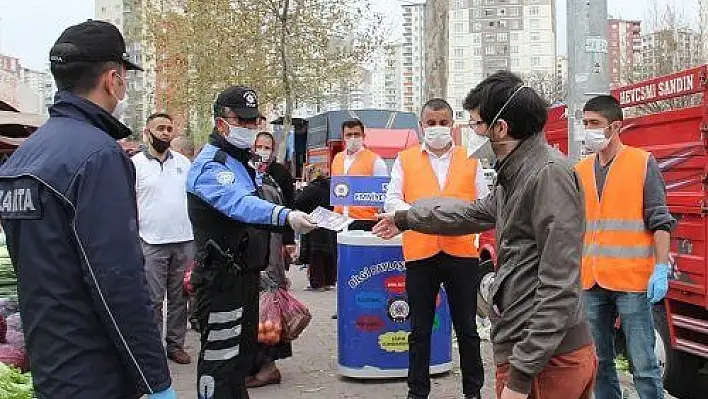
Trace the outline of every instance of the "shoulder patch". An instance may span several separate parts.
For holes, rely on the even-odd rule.
[[[232,184],[235,180],[235,176],[233,172],[229,171],[221,171],[216,174],[216,181],[222,185],[228,185]]]
[[[5,181],[0,184],[0,217],[7,220],[16,219],[42,219],[42,205],[39,196],[39,182],[32,179],[20,179],[18,180]]]

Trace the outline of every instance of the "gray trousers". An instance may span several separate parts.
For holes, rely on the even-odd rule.
[[[187,325],[187,299],[183,287],[183,280],[186,266],[193,261],[195,250],[193,241],[170,244],[149,244],[141,240],[144,257],[147,280],[151,301],[154,308],[156,321],[161,335],[163,334],[163,303],[166,295],[167,299],[167,327],[165,335],[166,344],[168,352],[183,348],[185,340]]]

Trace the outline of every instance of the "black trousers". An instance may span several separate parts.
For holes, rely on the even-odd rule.
[[[309,277],[310,287],[317,289],[327,286],[335,286],[337,282],[337,262],[336,255],[330,253],[315,251],[313,251],[309,265]]]
[[[195,284],[196,294],[196,317],[200,326],[201,344],[197,368],[198,399],[248,399],[249,395],[245,385],[245,379],[251,370],[255,356],[258,350],[257,339],[260,276],[258,272],[236,273],[222,273],[211,271],[195,270],[199,275]]]
[[[465,395],[478,395],[484,383],[484,373],[480,350],[480,340],[476,326],[476,309],[477,301],[476,290],[478,259],[453,257],[444,253],[440,253],[430,258],[406,263],[406,289],[411,312],[411,323],[412,331],[409,337],[409,364],[408,381],[409,393],[416,397],[427,398],[431,389],[429,370],[431,354],[431,338],[437,297],[441,283],[446,291],[452,320],[458,343],[462,375],[463,391]]]

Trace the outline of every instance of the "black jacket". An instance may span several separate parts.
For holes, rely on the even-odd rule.
[[[171,385],[167,361],[149,301],[143,257],[138,236],[137,207],[133,164],[115,140],[130,135],[130,130],[94,103],[66,92],[59,92],[47,123],[26,140],[0,169],[0,215],[7,238],[7,244],[18,278],[19,302],[36,395],[39,399],[135,399],[146,393],[163,391]]]
[[[295,182],[289,170],[283,165],[276,162],[271,162],[266,171],[275,181],[279,186],[283,196],[283,205],[288,208],[293,208],[295,194],[294,191]],[[294,244],[294,232],[290,230],[283,233],[283,245],[289,245]]]
[[[295,209],[308,213],[310,213],[319,206],[332,210],[329,199],[330,179],[321,177],[314,180],[304,187],[295,199]],[[303,261],[307,261],[308,256],[314,253],[319,253],[336,254],[336,233],[330,230],[319,228],[304,236],[304,245],[301,245],[301,257]]]

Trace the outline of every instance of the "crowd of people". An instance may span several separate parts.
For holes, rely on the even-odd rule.
[[[278,144],[273,134],[263,131],[257,92],[245,86],[232,86],[219,94],[213,106],[214,128],[207,143],[197,152],[189,138],[177,137],[172,116],[159,112],[148,117],[143,132],[144,147],[129,157],[117,142],[133,133],[118,120],[127,105],[127,70],[140,70],[127,56],[124,40],[116,27],[106,22],[90,21],[66,28],[50,51],[51,70],[59,89],[47,123],[34,133],[0,169],[0,190],[14,193],[15,203],[2,207],[0,216],[18,278],[19,300],[37,398],[82,399],[176,398],[167,361],[189,364],[192,360],[183,347],[189,319],[200,335],[196,382],[199,399],[246,399],[250,389],[281,382],[277,361],[294,355],[290,342],[268,347],[257,342],[259,291],[290,286],[286,272],[294,255],[295,234],[302,235],[299,258],[309,265],[309,290],[331,290],[337,283],[336,233],[318,227],[307,215],[319,206],[341,212],[329,205],[330,176],[390,176],[384,160],[364,145],[366,126],[356,119],[341,125],[345,147],[328,169],[316,166],[306,170],[307,185],[298,191],[289,170],[274,160]],[[484,372],[476,321],[479,250],[472,235],[495,228],[498,246],[497,271],[490,295],[496,394],[500,398],[619,399],[621,394],[614,364],[614,324],[618,315],[627,341],[636,387],[642,399],[661,399],[664,393],[655,354],[651,307],[667,294],[669,238],[676,222],[666,208],[664,183],[655,159],[647,152],[621,144],[622,110],[614,97],[598,96],[587,103],[584,110],[587,146],[594,154],[575,166],[545,141],[542,131],[547,118],[547,103],[511,72],[499,72],[482,81],[464,100],[474,134],[467,149],[453,143],[453,110],[444,99],[430,99],[421,110],[422,143],[400,152],[392,168],[383,213],[374,207],[350,207],[351,229],[367,230],[386,240],[403,233],[406,291],[410,309],[408,399],[421,399],[430,396],[430,351],[436,301],[441,285],[446,291],[459,351],[464,399],[481,399]],[[491,190],[484,179],[480,157],[492,158],[498,177]],[[182,282],[187,269],[192,268],[193,299],[185,295]]]

